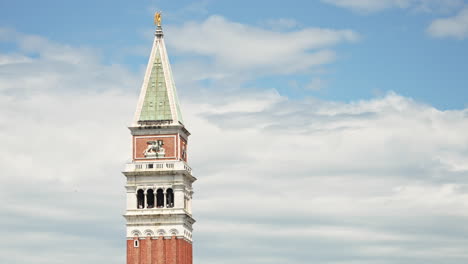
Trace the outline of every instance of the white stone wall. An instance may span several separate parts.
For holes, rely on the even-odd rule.
[[[140,166],[129,166],[135,163],[126,166],[124,174],[127,178],[126,190],[127,192],[127,210],[124,216],[127,221],[127,238],[140,237],[145,237],[149,234],[154,237],[163,236],[175,236],[192,241],[192,225],[195,222],[191,216],[191,209],[192,183],[196,180],[184,166],[183,164],[175,166],[173,170],[154,170],[136,169]],[[149,189],[153,189],[155,195],[160,188],[164,190],[164,194],[170,187],[174,192],[174,208],[151,208],[137,209],[137,193],[140,189],[144,191],[145,195],[145,208],[147,204],[146,194]],[[155,205],[157,200],[155,196]]]

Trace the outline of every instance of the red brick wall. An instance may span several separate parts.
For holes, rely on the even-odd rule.
[[[147,250],[147,244],[150,244],[151,242],[151,241],[147,239],[144,239],[140,240],[140,246],[139,244],[140,250],[140,257],[139,255],[140,262],[138,263],[143,264],[149,264],[151,263],[147,263],[147,259],[146,257],[148,253]]]
[[[166,260],[165,250],[166,244],[165,246],[165,241],[163,237],[159,237],[156,241],[157,241],[157,245],[155,249],[156,250],[155,254],[157,257],[157,259],[155,263],[151,263],[154,264],[164,264],[166,263],[165,258]]]
[[[166,240],[166,246],[167,244],[166,251],[166,264],[177,264],[177,246],[176,239],[177,238],[173,237],[169,240]]]
[[[127,240],[127,264],[131,264],[135,263],[135,255],[136,251],[133,246],[133,240]]]
[[[127,240],[127,264],[192,264],[192,244],[183,239],[177,239],[175,236],[170,239],[165,239],[162,237],[155,239],[148,237],[148,238],[139,240],[139,247],[134,247],[134,243],[133,240]]]
[[[178,256],[177,260],[177,264],[186,264],[182,261],[184,261],[184,257],[183,248],[184,245],[183,240],[178,239],[176,242],[177,244],[177,256]]]
[[[192,246],[194,246],[190,243],[188,244],[189,250],[189,255],[188,253],[189,257],[189,262],[188,262],[189,264],[193,263],[193,253]]]

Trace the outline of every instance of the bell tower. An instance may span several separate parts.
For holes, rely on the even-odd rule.
[[[192,217],[192,208],[191,204],[193,192],[192,185],[196,178],[192,176],[191,168],[187,164],[188,131],[184,125],[174,82],[165,46],[161,24],[161,14],[157,13],[155,17],[156,29],[155,36],[140,95],[133,123],[129,128],[132,136],[132,155],[131,162],[127,163],[123,173],[126,178],[126,191],[127,203],[125,216],[126,222],[127,254],[127,264],[192,264],[192,227],[195,221]]]

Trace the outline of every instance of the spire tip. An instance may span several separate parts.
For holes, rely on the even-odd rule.
[[[158,38],[162,38],[163,34],[161,24],[162,17],[162,13],[163,12],[159,11],[155,13],[154,18],[154,24],[158,26],[157,27],[155,34]]]
[[[159,11],[155,13],[154,20],[154,24],[158,26],[159,27],[161,27],[162,13],[163,12]]]

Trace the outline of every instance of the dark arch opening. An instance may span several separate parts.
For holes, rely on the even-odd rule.
[[[140,188],[137,192],[137,208],[139,209],[143,209],[144,207],[144,191],[141,189]]]
[[[172,189],[170,187],[168,190],[167,188],[166,195],[166,200],[167,208],[171,208],[174,207],[174,194]]]
[[[162,189],[158,189],[156,193],[156,204],[157,208],[163,208],[164,206],[164,194]]]
[[[150,190],[147,190],[147,196],[146,194],[147,202],[147,208],[154,208],[154,191],[152,189],[148,189]]]

